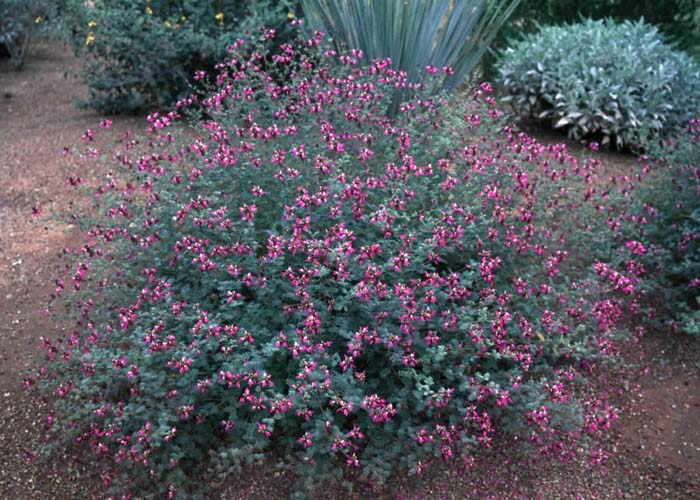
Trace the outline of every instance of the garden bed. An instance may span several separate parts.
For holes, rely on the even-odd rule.
[[[85,498],[102,493],[101,481],[90,465],[73,463],[66,455],[42,466],[28,463],[32,447],[43,439],[46,408],[21,388],[21,381],[37,356],[41,337],[56,338],[65,332],[44,313],[53,278],[62,265],[56,256],[79,237],[70,225],[58,223],[48,215],[51,209],[66,212],[75,204],[86,207],[91,203],[64,185],[65,178],[78,175],[89,180],[101,177],[90,165],[62,155],[62,148],[75,144],[86,129],[96,128],[100,118],[95,113],[75,110],[70,102],[85,95],[85,89],[71,76],[79,67],[67,49],[59,45],[43,44],[34,46],[23,72],[12,72],[7,61],[0,61],[0,176],[4,181],[0,187],[0,315],[4,320],[0,326],[0,394],[4,403],[0,415],[0,448],[4,457],[0,466],[0,497],[21,499],[46,498]],[[524,466],[525,462],[505,459],[509,451],[497,448],[481,457],[479,467],[464,475],[453,469],[429,470],[421,479],[391,482],[379,495],[388,498],[482,498],[487,492],[498,497],[569,498],[691,498],[700,494],[700,428],[695,424],[700,416],[698,345],[670,332],[651,332],[640,342],[639,369],[628,372],[624,379],[608,381],[616,386],[622,414],[605,444],[617,450],[602,468],[583,461],[566,464],[541,463]],[[222,490],[228,498],[267,498],[283,496],[289,483],[288,473],[262,467]],[[630,156],[599,152],[607,172],[616,174],[637,168],[637,162]],[[116,138],[129,129],[144,129],[142,118],[115,118],[110,134]],[[545,142],[559,140],[550,134],[539,136]],[[572,152],[583,154],[583,149],[571,144]],[[327,499],[327,491],[317,495]]]

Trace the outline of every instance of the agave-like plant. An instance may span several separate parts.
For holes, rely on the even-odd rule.
[[[345,44],[351,48],[362,50],[367,61],[377,58],[390,58],[395,69],[405,70],[410,82],[420,82],[427,65],[438,68],[449,67],[452,71],[438,84],[434,84],[434,90],[452,90],[466,80],[489,46],[498,31],[519,4],[520,0],[301,0],[306,23],[311,29],[323,31],[331,36],[336,45]]]

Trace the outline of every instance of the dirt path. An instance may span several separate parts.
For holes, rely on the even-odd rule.
[[[85,96],[86,90],[73,75],[79,71],[79,66],[66,48],[59,45],[35,45],[22,72],[13,72],[6,60],[0,60],[0,340],[0,454],[0,498],[28,499],[51,498],[88,498],[91,485],[84,480],[86,472],[74,464],[48,467],[29,467],[24,453],[40,440],[45,417],[40,402],[30,400],[21,386],[22,379],[36,357],[41,336],[56,338],[62,330],[44,314],[54,277],[62,266],[58,253],[75,239],[75,230],[68,224],[57,223],[50,215],[52,210],[67,211],[77,195],[64,184],[70,174],[90,179],[94,174],[72,158],[63,156],[62,148],[78,143],[81,134],[88,128],[96,128],[100,118],[92,112],[77,110],[72,104],[73,100]],[[142,126],[142,118],[114,119],[114,134]],[[35,218],[31,213],[38,203],[43,215]]]
[[[25,372],[34,362],[41,336],[58,337],[62,329],[43,313],[52,282],[62,264],[56,256],[77,237],[70,225],[58,223],[46,214],[53,210],[68,210],[77,197],[63,182],[70,174],[89,179],[98,175],[73,157],[63,157],[62,148],[78,143],[83,130],[97,127],[100,117],[91,112],[76,110],[70,103],[87,91],[71,74],[79,71],[77,62],[62,45],[35,45],[22,72],[12,72],[7,62],[0,59],[0,340],[0,499],[79,499],[102,495],[100,481],[89,468],[65,457],[47,465],[28,465],[25,452],[41,440],[45,408],[27,395],[20,385]],[[620,403],[625,410],[611,437],[618,451],[603,470],[581,463],[548,466],[534,471],[512,467],[492,482],[495,491],[510,491],[511,495],[495,494],[499,498],[700,498],[700,342],[663,334],[652,334],[643,341],[647,374],[637,374],[620,385]],[[386,498],[474,498],[474,484],[482,480],[443,470],[419,481],[395,483]],[[247,477],[250,489],[233,488],[229,495],[236,498],[278,498],[287,478],[257,473],[259,481]],[[112,136],[144,127],[142,118],[115,118]],[[616,169],[634,165],[632,158],[607,153],[604,160]],[[44,215],[32,218],[32,208],[39,203]],[[502,457],[494,457],[495,465],[502,465]]]

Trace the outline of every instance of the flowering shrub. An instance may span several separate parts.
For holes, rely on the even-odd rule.
[[[224,56],[226,47],[238,37],[263,25],[275,27],[282,31],[286,29],[288,15],[293,15],[293,2],[286,0],[227,0],[214,2],[194,0],[121,0],[99,1],[92,7],[79,0],[68,0],[65,8],[64,19],[66,30],[76,52],[84,58],[83,78],[90,90],[89,99],[85,104],[103,113],[133,112],[168,106],[187,93],[195,70],[209,69]]]
[[[85,245],[74,252],[69,272],[56,288],[77,319],[76,328],[62,343],[46,342],[47,359],[34,382],[56,401],[48,427],[57,444],[78,443],[99,457],[116,488],[145,494],[154,488],[173,497],[194,496],[191,479],[212,469],[223,475],[274,448],[304,470],[305,487],[334,476],[380,482],[393,472],[419,473],[435,459],[470,464],[473,451],[499,437],[514,437],[545,454],[568,459],[589,435],[609,426],[616,414],[603,395],[580,395],[575,388],[603,362],[614,359],[618,341],[617,319],[634,307],[639,270],[632,265],[634,251],[613,261],[594,260],[589,250],[601,238],[615,238],[606,225],[591,231],[596,208],[614,217],[595,185],[598,162],[579,163],[561,146],[546,147],[500,124],[488,84],[480,87],[469,101],[431,98],[383,59],[359,66],[360,52],[341,53],[322,47],[320,33],[300,49],[288,44],[269,59],[263,49],[239,41],[210,77],[215,85],[206,96],[181,99],[175,112],[149,115],[151,137],[142,142],[126,137],[124,150],[110,156],[87,145],[86,154],[106,159],[114,176],[96,190],[102,213],[85,232]],[[413,93],[393,121],[385,115],[396,91]],[[196,133],[173,125],[194,103]],[[571,210],[571,223],[559,224],[558,215]]]
[[[648,221],[642,228],[632,225],[651,249],[645,260],[653,278],[651,284],[655,289],[655,296],[665,298],[664,319],[671,319],[676,326],[689,333],[700,334],[700,318],[698,301],[700,280],[700,167],[697,162],[700,157],[700,121],[693,119],[675,135],[662,143],[654,143],[648,155],[655,160],[650,170],[649,178],[639,196],[637,214]]]
[[[617,24],[611,21],[588,21],[579,24],[547,27],[534,35],[529,35],[504,52],[499,63],[500,82],[503,87],[504,101],[510,103],[519,115],[540,120],[567,131],[573,139],[599,138],[603,144],[613,143],[617,148],[642,148],[647,145],[648,135],[659,136],[697,115],[700,96],[700,67],[691,57],[664,43],[655,28],[642,22]]]

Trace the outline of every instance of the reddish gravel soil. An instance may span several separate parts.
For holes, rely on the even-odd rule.
[[[68,223],[60,223],[49,212],[68,212],[76,206],[87,208],[91,204],[65,185],[65,178],[75,174],[90,180],[104,175],[73,156],[63,157],[62,148],[76,144],[86,128],[97,128],[100,117],[93,112],[77,110],[71,103],[87,91],[74,76],[80,66],[63,45],[43,43],[34,45],[22,72],[13,72],[5,59],[0,62],[0,499],[77,499],[105,497],[97,471],[88,463],[79,463],[63,452],[47,463],[29,464],[26,454],[42,440],[46,407],[20,386],[27,370],[36,365],[41,337],[57,338],[65,329],[44,313],[54,278],[61,269],[60,250],[79,241],[79,232]],[[584,461],[567,464],[529,464],[498,447],[478,461],[484,464],[464,475],[453,469],[431,470],[419,479],[394,481],[381,491],[356,491],[354,498],[534,498],[551,499],[600,498],[667,499],[700,498],[700,341],[667,332],[652,332],[643,338],[633,358],[640,360],[639,368],[627,370],[615,379],[621,416],[604,444],[615,451],[603,467],[589,465]],[[289,495],[290,475],[270,464],[227,479],[220,489],[222,498],[283,498]],[[639,168],[632,156],[601,152],[606,168],[616,174]],[[118,138],[127,130],[144,130],[144,118],[116,118],[108,136]],[[331,489],[316,492],[315,498],[354,497],[345,492]],[[562,137],[538,131],[536,137],[545,142],[560,141]],[[39,203],[43,215],[32,217],[32,209]],[[583,152],[578,145],[570,145],[574,151]]]

